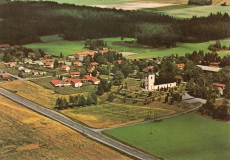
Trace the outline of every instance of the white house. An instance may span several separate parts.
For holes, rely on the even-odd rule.
[[[71,78],[67,80],[70,82],[71,82],[72,86],[76,88],[79,87],[80,87],[84,84],[80,81],[82,80],[76,79],[71,79]]]

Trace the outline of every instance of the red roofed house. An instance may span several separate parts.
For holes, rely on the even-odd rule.
[[[100,80],[96,78],[89,75],[85,75],[85,78],[89,80],[87,81],[91,81],[93,84],[99,84],[100,82]]]
[[[74,87],[79,87],[83,85],[83,84],[80,79],[74,79],[70,78],[66,80],[69,81],[72,85]]]
[[[177,66],[177,68],[182,69],[186,66],[185,65],[184,63],[180,64],[176,64]]]
[[[35,53],[33,52],[29,52],[28,54],[28,58],[34,57],[35,55]]]
[[[99,64],[97,62],[93,62],[89,65],[94,68]]]
[[[117,63],[120,64],[122,63],[122,60],[117,60]]]
[[[108,50],[100,50],[99,53],[103,54],[108,52]]]
[[[213,67],[219,67],[220,62],[210,62],[210,65],[208,66]]]
[[[51,80],[50,83],[54,86],[56,87],[69,86],[71,85],[71,83],[67,81],[68,82],[64,82],[54,79],[55,80]]]
[[[217,87],[218,90],[220,95],[223,95],[223,91],[225,88],[225,84],[215,83],[212,84],[214,85],[212,86]]]
[[[82,66],[82,63],[78,61],[77,61],[72,64],[75,66]]]
[[[0,44],[0,50],[3,50],[1,51],[6,50],[10,48],[10,45],[8,44]]]
[[[75,77],[80,75],[80,72],[69,72],[69,73],[71,77]]]
[[[5,64],[12,68],[13,67],[17,66],[16,65],[16,63],[14,62],[8,62]]]
[[[45,54],[47,55],[44,55],[44,59],[51,59],[52,57],[53,56],[49,54]]]
[[[62,65],[61,68],[61,70],[64,70],[68,72],[70,69],[71,68],[67,65]]]
[[[54,66],[53,67],[53,62],[47,61],[45,64],[45,66],[49,68],[53,68]]]
[[[1,74],[1,76],[0,74],[1,78],[8,78],[10,76],[6,74]]]
[[[94,51],[87,51],[83,52],[80,52],[74,55],[75,58],[79,59],[79,61],[83,61],[84,57],[88,56],[90,53],[90,55],[93,54],[94,56]]]

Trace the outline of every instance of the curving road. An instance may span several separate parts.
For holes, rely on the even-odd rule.
[[[70,119],[63,115],[59,113],[48,109],[43,107],[15,94],[8,91],[2,88],[0,88],[0,94],[13,100],[31,109],[44,115],[61,123],[71,128],[88,136],[102,143],[117,149],[127,154],[135,157],[139,159],[148,160],[158,160],[157,158],[153,157],[135,149],[104,136],[102,134],[98,133],[87,127],[76,123]]]

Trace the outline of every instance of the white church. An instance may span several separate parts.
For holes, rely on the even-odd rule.
[[[163,88],[167,88],[174,87],[176,86],[176,82],[170,83],[165,84],[155,85],[155,74],[148,74],[145,78],[145,90],[149,91],[158,89],[159,87],[159,89]]]

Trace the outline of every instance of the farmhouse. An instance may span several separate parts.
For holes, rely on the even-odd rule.
[[[155,85],[155,74],[148,74],[145,78],[145,90],[151,91],[149,90],[151,90],[163,88],[174,87],[176,86],[176,82],[170,83],[165,84]]]

